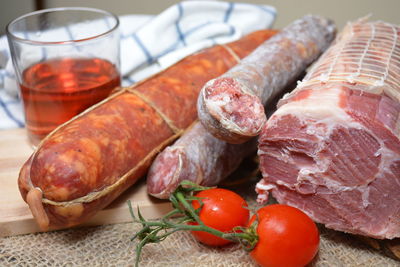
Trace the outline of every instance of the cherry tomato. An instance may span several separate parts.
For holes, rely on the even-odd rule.
[[[246,201],[238,194],[232,191],[220,188],[212,188],[199,192],[196,196],[202,198],[203,205],[199,214],[200,219],[205,225],[220,231],[225,232],[232,231],[233,228],[237,226],[246,226],[249,219],[249,212]],[[200,242],[212,246],[221,246],[230,243],[230,241],[203,231],[192,231],[193,236]],[[200,202],[196,200],[192,202],[192,206],[197,210],[200,206]],[[197,224],[196,222],[191,224]]]
[[[305,213],[298,209],[290,206],[278,204],[272,204],[264,207],[257,211],[258,215],[258,221],[257,232],[259,240],[256,246],[250,253],[251,257],[260,265],[266,267],[297,267],[304,266],[312,260],[318,251],[319,243],[319,233],[315,224]],[[249,222],[249,226],[257,218],[254,214]]]

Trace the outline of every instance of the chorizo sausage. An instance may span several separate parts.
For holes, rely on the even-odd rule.
[[[236,42],[226,45],[217,45],[185,58],[174,65],[144,81],[131,87],[124,88],[60,126],[45,138],[21,169],[18,182],[21,195],[28,204],[41,230],[65,228],[82,223],[107,205],[145,174],[152,160],[160,150],[181,135],[184,130],[197,118],[196,103],[199,90],[210,79],[222,74],[238,62],[238,58],[245,56],[276,31],[265,30],[251,34]]]
[[[208,131],[218,138],[231,143],[242,143],[259,134],[266,121],[264,106],[267,100],[281,91],[304,71],[306,67],[316,59],[328,46],[333,39],[336,31],[333,22],[322,17],[308,15],[294,22],[270,39],[265,42],[233,68],[221,76],[206,83],[200,93],[198,100],[198,115],[201,122]]]

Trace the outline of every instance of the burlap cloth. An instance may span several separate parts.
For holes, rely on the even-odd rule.
[[[134,233],[140,229],[140,225],[132,223],[121,224],[65,230],[54,232],[8,237],[0,239],[0,266],[133,266],[135,259],[135,242],[129,241]],[[160,243],[147,245],[143,249],[140,266],[216,266],[256,266],[248,254],[237,245],[232,245],[222,248],[210,248],[198,243],[188,232],[179,232],[172,235]],[[383,266],[387,267],[394,266],[400,266],[400,262],[390,258],[373,249],[353,236],[326,229],[320,226],[321,240],[319,253],[310,266]],[[255,197],[254,189],[255,177],[239,185],[227,185],[223,186],[235,190],[249,200],[251,206],[256,205],[254,201]]]

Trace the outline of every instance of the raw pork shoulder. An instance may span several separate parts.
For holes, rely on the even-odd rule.
[[[260,167],[263,177],[256,187],[259,202],[265,201],[270,190],[277,201],[297,207],[305,212],[316,221],[322,223],[328,228],[382,239],[400,237],[400,45],[400,27],[382,22],[368,22],[362,19],[354,23],[348,24],[325,54],[315,63],[305,78],[292,93],[280,101],[278,109],[268,121],[261,134],[259,144]]]

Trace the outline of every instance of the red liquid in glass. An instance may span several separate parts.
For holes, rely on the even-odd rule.
[[[98,58],[80,58],[63,58],[61,59],[55,59],[33,65],[23,72],[23,84],[20,85],[25,111],[26,126],[31,143],[35,145],[51,131],[58,126],[89,107],[107,97],[114,88],[120,86],[120,77],[118,71],[112,63]]]

